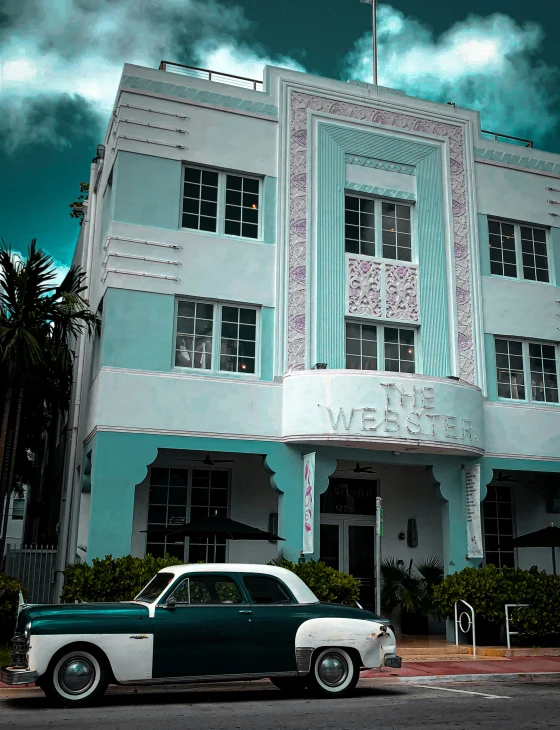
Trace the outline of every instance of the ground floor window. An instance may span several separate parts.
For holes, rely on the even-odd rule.
[[[152,467],[150,471],[149,499],[146,552],[156,557],[162,557],[167,553],[172,556],[188,562],[214,562],[214,540],[191,538],[188,542],[188,550],[185,549],[185,540],[171,536],[167,537],[157,530],[161,527],[184,524],[189,521],[201,519],[215,514],[227,516],[229,500],[229,472],[225,470],[203,469],[184,469]],[[216,542],[216,562],[226,562],[226,545],[224,540]]]
[[[487,490],[487,496],[483,503],[485,563],[492,564],[499,568],[506,567],[515,567],[515,559],[513,545],[513,516],[512,493],[511,487],[506,485],[495,485],[489,484]]]

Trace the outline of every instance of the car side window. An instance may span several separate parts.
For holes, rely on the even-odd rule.
[[[194,605],[214,605],[243,603],[244,599],[238,587],[230,577],[210,574],[208,575],[192,575],[184,579],[177,587],[171,597],[178,603]]]
[[[279,604],[292,603],[292,599],[280,582],[273,578],[262,576],[244,576],[243,581],[253,604]]]

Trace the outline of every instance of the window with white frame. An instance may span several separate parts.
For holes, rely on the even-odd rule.
[[[189,539],[188,550],[185,550],[185,538],[181,536],[167,535],[164,530],[169,527],[184,525],[188,522],[215,515],[227,516],[229,500],[229,471],[221,469],[192,469],[151,467],[149,477],[149,496],[146,552],[156,557],[162,557],[167,553],[172,556],[193,563],[214,561],[214,539],[193,537]],[[216,541],[216,562],[226,562],[226,541],[221,538]]]
[[[180,299],[177,303],[175,366],[210,371],[256,374],[257,370],[257,309],[223,304]]]
[[[415,329],[396,327],[377,324],[369,324],[346,321],[346,368],[362,370],[381,370],[406,373],[415,373]]]
[[[259,239],[259,216],[260,182],[258,178],[220,171],[184,166],[183,191],[182,227],[203,231],[255,239]]]
[[[364,196],[353,195],[346,193],[345,198],[345,249],[347,253],[381,257],[393,260],[412,261],[411,205],[391,202]]]
[[[558,370],[557,366],[558,346],[552,343],[541,343],[499,338],[495,338],[497,380],[498,396],[507,399],[547,403],[558,403]]]
[[[488,219],[489,233],[490,269],[492,274],[507,277],[549,283],[549,278],[546,229],[541,227],[527,226],[512,222]]]

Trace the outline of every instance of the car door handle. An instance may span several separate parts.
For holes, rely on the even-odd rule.
[[[242,614],[250,614],[253,612],[250,610],[239,610],[239,613]]]

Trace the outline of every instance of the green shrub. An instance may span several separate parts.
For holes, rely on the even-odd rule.
[[[282,560],[279,566],[294,572],[307,585],[320,601],[351,604],[358,600],[360,592],[360,581],[352,576],[334,569],[322,562],[311,561],[301,564],[293,563],[287,560]]]
[[[505,625],[505,603],[530,604],[528,608],[513,611],[511,620],[512,630],[519,631],[520,637],[560,635],[560,576],[551,575],[534,567],[529,570],[503,568],[500,572],[493,566],[486,566],[480,569],[468,568],[446,577],[442,583],[434,588],[433,597],[434,604],[443,616],[452,617],[455,600],[463,599],[472,605],[476,615],[494,621],[500,625]]]
[[[76,601],[95,602],[127,601],[135,597],[160,569],[173,565],[178,565],[183,562],[167,555],[163,558],[155,558],[150,555],[140,558],[128,556],[113,559],[109,554],[103,559],[94,559],[91,565],[84,563],[75,563],[68,566],[64,572],[65,579],[61,599],[62,603],[71,603]]]
[[[12,638],[15,628],[19,597],[19,593],[22,589],[21,583],[15,579],[0,572],[0,642],[6,641]]]

